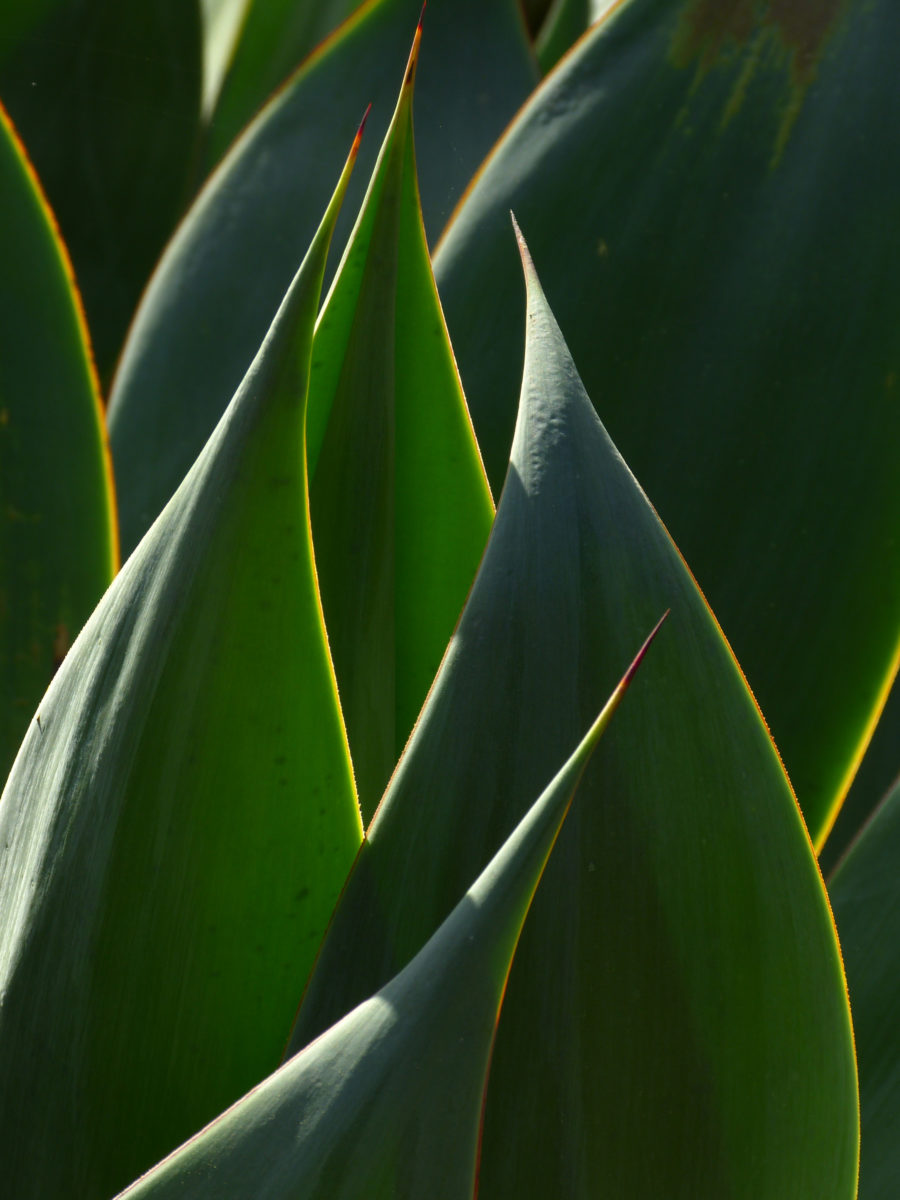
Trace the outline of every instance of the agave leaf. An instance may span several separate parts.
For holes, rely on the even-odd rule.
[[[493,507],[435,291],[418,200],[412,125],[412,97],[421,30],[416,33],[398,104],[357,223],[317,327],[313,355],[308,421],[308,454],[312,524],[319,583],[364,820],[371,816],[427,693],[477,567],[493,518]]]
[[[888,1200],[900,1190],[900,1147],[896,1134],[896,1115],[900,1106],[900,1049],[897,1032],[900,1027],[900,872],[900,783],[899,779],[851,848],[829,882],[830,897],[841,938],[853,1015],[859,1074],[861,1121],[861,1147],[859,1200]]]
[[[4,111],[0,107],[0,192],[3,214],[0,230],[0,449],[0,701],[0,779],[5,779],[35,708],[72,641],[107,586],[117,566],[117,544],[111,474],[97,384],[71,268],[40,187]]]
[[[60,1196],[106,1199],[274,1068],[322,929],[361,838],[361,826],[318,601],[308,523],[303,441],[311,340],[327,248],[352,163],[352,154],[315,240],[243,385],[181,488],[112,584],[52,683],[19,753],[0,806],[0,909],[4,914],[0,955],[0,1145],[5,1185],[16,1198]]]
[[[651,679],[618,715],[582,785],[592,800],[573,811],[536,900],[510,978],[488,1090],[481,1172],[482,1195],[727,1197],[854,1196],[857,1138],[855,1072],[845,988],[827,901],[798,809],[758,711],[714,619],[670,539],[595,415],[529,263],[526,357],[520,412],[509,472],[484,560],[444,662],[344,890],[299,1013],[290,1049],[297,1050],[386,981],[421,946],[521,815],[523,803],[585,723],[623,647],[654,611],[671,604],[671,629],[644,669]]]
[[[900,124],[883,119],[897,99],[893,48],[900,37],[900,9],[890,0],[755,5],[739,0],[634,0],[613,7],[533,97],[497,148],[460,209],[435,259],[435,273],[491,485],[502,478],[515,416],[515,381],[521,334],[513,314],[520,284],[504,223],[512,206],[526,225],[576,360],[616,442],[650,492],[732,641],[783,755],[816,845],[820,845],[847,788],[882,692],[900,660],[896,618],[900,565],[897,548],[900,340],[897,281],[900,270]]]
[[[197,0],[148,0],[124,4],[116,0],[7,0],[0,7],[0,93],[22,137],[48,195],[74,263],[102,378],[108,379],[142,289],[185,204],[191,160],[199,127],[200,77],[200,27]]]
[[[119,497],[123,546],[129,549],[148,526],[191,464],[241,377],[289,280],[289,264],[301,255],[323,205],[321,177],[342,153],[333,133],[372,99],[374,135],[387,126],[396,94],[389,63],[402,64],[420,7],[418,0],[381,0],[366,7],[312,58],[256,120],[203,191],[164,256],[135,320],[110,403],[110,435],[118,474],[126,481]],[[425,149],[418,162],[426,227],[436,232],[491,143],[537,78],[513,0],[434,0],[428,11],[430,57],[417,98],[418,125]]]
[[[387,1198],[439,1196],[444,1200],[470,1200],[474,1189],[478,1140],[488,1062],[511,960],[532,898],[585,767],[659,627],[659,621],[584,738],[459,903],[413,960],[391,981],[124,1194],[133,1197],[220,1197],[225,1179],[230,1194],[270,1197]]]

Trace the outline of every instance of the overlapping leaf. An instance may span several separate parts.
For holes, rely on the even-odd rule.
[[[0,8],[0,96],[14,119],[50,199],[75,266],[102,378],[108,380],[138,298],[186,203],[192,156],[199,127],[200,81],[200,32],[197,0],[147,0],[125,4],[112,0],[8,0]]]
[[[402,65],[421,6],[417,0],[384,0],[368,6],[302,68],[247,132],[206,187],[165,254],[133,326],[110,403],[110,431],[117,473],[123,480],[119,504],[124,548],[133,546],[183,476],[239,382],[288,283],[291,265],[302,254],[325,202],[321,177],[341,161],[341,131],[352,126],[370,99],[374,136],[387,126],[396,93],[392,64]],[[435,235],[488,148],[537,78],[513,0],[434,0],[428,10],[427,68],[416,104],[423,150],[418,162],[426,227]]]
[[[352,162],[352,154],[327,214],[247,377],[190,474],[104,596],[40,705],[0,804],[0,1077],[0,1150],[5,1190],[19,1198],[58,1196],[105,1200],[274,1068],[321,932],[362,834],[317,593],[308,520],[304,449],[305,405],[313,327],[328,245]]]
[[[526,802],[597,704],[623,647],[662,608],[672,605],[671,627],[648,663],[646,684],[618,716],[583,783],[586,794],[562,834],[517,951],[496,1043],[486,1110],[480,1194],[487,1196],[819,1197],[846,1200],[854,1195],[857,1140],[855,1072],[843,977],[827,902],[799,811],[749,691],[685,565],[592,409],[530,267],[526,362],[517,433],[505,487],[482,567],[431,693],[348,881],[299,1014],[290,1049],[297,1050],[384,983],[421,946],[518,819]]]
[[[413,960],[394,979],[124,1194],[133,1197],[220,1197],[224,1186],[231,1195],[322,1198],[355,1197],[416,1200],[425,1196],[471,1200],[477,1168],[477,1149],[489,1057],[510,964],[530,902],[587,762],[640,663],[651,635],[582,742],[442,925]]]
[[[900,1100],[900,884],[900,783],[895,785],[829,881],[829,891],[841,939],[852,1008],[859,1072],[861,1119],[860,1200],[888,1200],[900,1190],[900,1144],[895,1133]]]
[[[491,527],[493,506],[458,379],[432,277],[419,206],[412,125],[412,94],[422,28],[416,34],[398,104],[361,212],[315,334],[308,420],[308,453],[312,523],[319,583],[364,820],[371,816],[423,702],[468,591]]]
[[[5,779],[36,706],[71,643],[108,584],[116,567],[117,551],[110,470],[96,383],[90,361],[90,351],[70,268],[46,204],[5,113],[0,108],[0,192],[3,214],[0,232],[0,464],[0,779]]]
[[[520,331],[513,315],[520,284],[505,227],[512,206],[525,222],[577,362],[617,444],[649,490],[725,627],[781,750],[814,838],[819,844],[845,790],[886,680],[896,665],[900,557],[897,552],[900,343],[900,123],[884,119],[897,105],[894,48],[900,37],[900,9],[890,0],[754,5],[741,0],[617,3],[534,95],[477,179],[435,258],[435,273],[490,480],[501,480],[513,427]]]

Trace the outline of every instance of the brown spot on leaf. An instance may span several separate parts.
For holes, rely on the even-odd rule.
[[[758,34],[774,31],[790,55],[793,83],[805,87],[813,78],[822,49],[846,0],[692,0],[683,15],[675,49],[675,61],[683,67],[698,58],[702,67],[707,68],[727,44],[743,48]]]

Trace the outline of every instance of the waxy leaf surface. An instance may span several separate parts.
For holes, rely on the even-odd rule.
[[[124,1194],[132,1198],[221,1197],[224,1180],[231,1195],[264,1196],[271,1200],[291,1197],[354,1198],[472,1200],[487,1067],[509,968],[530,902],[586,765],[652,639],[651,635],[581,743],[435,934],[397,976]]]
[[[199,10],[196,0],[146,0],[127,4],[116,0],[5,0],[0,7],[0,96],[13,118],[45,188],[71,254],[85,306],[102,379],[108,381],[140,294],[187,201],[191,163],[199,127],[201,58]]]
[[[754,4],[746,0],[634,0],[614,6],[531,98],[478,177],[435,256],[435,274],[491,485],[501,481],[513,429],[521,334],[515,315],[518,267],[505,230],[510,207],[523,221],[585,383],[616,443],[648,490],[717,613],[773,732],[817,846],[824,840],[898,656],[900,449],[900,123],[884,117],[896,108],[900,8],[892,0]]]
[[[352,156],[323,223],[242,386],[185,482],[114,581],[57,674],[29,730],[0,803],[0,1077],[0,1148],[5,1188],[18,1198],[61,1196],[106,1200],[274,1068],[326,920],[362,835],[315,582],[304,470],[305,404],[313,326],[329,241]]]
[[[861,1144],[859,1200],[889,1200],[900,1192],[900,1145],[897,1138],[897,1114],[900,1109],[900,897],[900,782],[891,791],[829,881],[829,893],[840,935],[851,1001],[859,1075],[861,1118]]]
[[[48,208],[6,114],[0,108],[0,192],[3,216],[0,226],[0,508],[0,781],[5,779],[34,710],[74,638],[106,588],[117,566],[117,542],[105,432],[87,338],[68,262]]]
[[[371,817],[422,705],[471,584],[492,523],[493,505],[470,423],[433,281],[418,200],[412,125],[412,96],[421,30],[416,34],[399,101],[362,209],[315,332],[307,425],[312,527],[319,584],[364,821]]]
[[[265,109],[211,178],[168,248],[140,307],[118,374],[110,405],[110,433],[117,473],[124,481],[119,497],[123,547],[132,547],[181,480],[238,384],[289,281],[290,264],[301,256],[327,199],[321,179],[342,160],[344,131],[354,127],[368,102],[374,103],[367,140],[376,144],[389,122],[396,95],[396,74],[404,63],[421,5],[415,0],[383,0],[366,6],[319,51]],[[426,227],[435,236],[466,183],[537,77],[514,0],[432,0],[416,107],[421,150],[418,165]],[[359,163],[362,176],[371,168],[375,149]],[[348,195],[348,207],[362,195],[362,187]],[[342,240],[352,226],[351,218],[336,234]]]
[[[858,1129],[854,1064],[846,996],[833,924],[802,818],[754,702],[708,608],[669,537],[600,424],[529,265],[526,360],[518,423],[508,475],[485,557],[434,686],[348,880],[299,1013],[290,1048],[296,1051],[389,979],[427,939],[471,877],[490,857],[596,708],[632,644],[660,611],[671,605],[670,622],[594,758],[525,927],[508,985],[487,1095],[480,1194],[486,1197],[709,1196],[741,1198],[815,1196],[849,1200],[854,1196]]]

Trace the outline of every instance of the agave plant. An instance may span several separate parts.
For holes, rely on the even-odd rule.
[[[4,1188],[19,1197],[634,1197],[870,1200],[898,1193],[900,827],[895,676],[900,663],[899,254],[895,46],[900,18],[888,1],[686,0],[431,0],[424,28],[414,0],[288,2],[50,0],[0,13],[0,307],[0,605],[5,789],[0,804],[0,1119]]]

